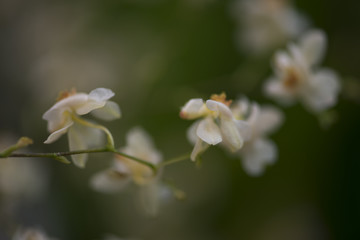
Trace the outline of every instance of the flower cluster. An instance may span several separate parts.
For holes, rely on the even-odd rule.
[[[180,116],[185,119],[193,119],[202,118],[191,125],[188,131],[188,139],[195,145],[190,158],[195,161],[199,155],[207,149],[211,145],[221,144],[224,148],[241,157],[245,171],[250,175],[257,176],[262,174],[265,166],[272,163],[276,160],[277,154],[276,145],[270,140],[265,137],[280,125],[283,119],[282,113],[274,107],[268,106],[261,107],[255,103],[250,104],[248,100],[244,98],[236,101],[226,100],[226,95],[223,93],[219,95],[212,95],[210,99],[205,102],[201,99],[192,99],[186,103],[184,107],[181,109]]]
[[[288,52],[284,51],[277,51],[274,58],[274,76],[269,79],[265,85],[265,91],[268,96],[275,99],[279,102],[286,105],[292,104],[297,100],[301,101],[310,111],[319,112],[327,109],[335,105],[340,88],[339,80],[336,74],[333,70],[326,68],[317,68],[324,55],[326,47],[326,36],[321,30],[312,30],[304,35],[300,40],[298,44],[289,44],[288,48]]]
[[[194,148],[191,155],[191,159],[195,161],[199,154],[203,152],[211,145],[216,145],[220,143],[232,152],[240,150],[244,143],[248,138],[250,133],[248,124],[245,121],[235,118],[229,107],[232,101],[226,100],[226,96],[224,93],[220,95],[213,95],[210,99],[205,102],[201,99],[190,99],[182,108],[180,114],[181,118],[191,120],[201,118],[197,121],[188,129],[188,137],[191,142],[195,144]]]

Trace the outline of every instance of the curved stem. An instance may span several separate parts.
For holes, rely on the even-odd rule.
[[[79,117],[74,114],[71,115],[73,116],[71,116],[74,121],[85,126],[86,126],[99,129],[103,131],[104,131],[107,136],[108,145],[112,150],[114,147],[114,141],[111,132],[105,127],[104,126],[93,123],[90,122],[83,119]]]
[[[162,162],[157,166],[158,168],[163,167],[167,165],[169,165],[185,160],[190,159],[191,153],[187,153],[187,154],[182,155],[178,157],[173,158],[166,161]]]
[[[139,163],[147,166],[151,168],[154,172],[156,175],[156,173],[158,169],[159,168],[155,165],[149,162],[133,156],[127,154],[122,152],[120,152],[116,150],[109,150],[112,152],[122,156],[130,159],[135,161]]]

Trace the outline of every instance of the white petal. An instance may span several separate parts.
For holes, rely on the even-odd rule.
[[[199,99],[192,99],[187,102],[182,108],[180,114],[181,118],[188,119],[194,119],[202,116],[203,115],[204,115],[206,109],[204,107],[204,102],[202,99],[198,98]]]
[[[72,120],[71,122],[70,122],[62,128],[56,131],[49,135],[49,136],[45,142],[43,143],[48,144],[49,144],[55,141],[60,138],[63,134],[65,134],[68,130],[73,124]]]
[[[145,212],[147,215],[152,216],[156,216],[158,212],[160,200],[160,190],[157,181],[153,182],[139,187],[139,193],[138,191],[139,197],[139,202],[141,207]]]
[[[265,83],[264,88],[265,95],[269,97],[274,99],[283,105],[287,106],[293,104],[295,99],[295,95],[284,87],[280,79],[272,78]]]
[[[92,90],[89,94],[89,98],[94,100],[98,102],[106,101],[108,100],[115,95],[113,91],[109,89],[103,88],[99,88]]]
[[[307,32],[304,36],[300,41],[300,44],[301,50],[305,58],[310,65],[314,65],[319,63],[322,59],[324,55],[326,48],[326,36],[324,32],[320,30],[314,30]]]
[[[193,150],[191,154],[191,157],[190,157],[192,161],[196,161],[197,156],[205,151],[209,146],[206,142],[202,141],[199,137],[196,142]]]
[[[219,127],[216,124],[212,118],[206,118],[201,121],[200,122],[196,131],[197,136],[203,140],[205,142],[211,145],[215,145],[221,142],[223,140],[222,139]]]
[[[108,169],[100,172],[94,175],[90,180],[90,186],[95,190],[100,192],[109,193],[113,193],[121,190],[129,183],[130,179],[128,175],[124,174],[123,174],[112,169]]]
[[[258,120],[260,113],[260,107],[257,103],[253,103],[252,102],[251,107],[248,118],[246,120],[250,125],[254,126]]]
[[[199,123],[203,120],[199,120],[195,122],[188,128],[187,133],[187,137],[190,143],[194,145],[195,145],[196,141],[197,141],[198,137],[196,132],[199,125]]]
[[[274,69],[277,71],[283,72],[287,70],[287,69],[293,65],[292,60],[288,53],[282,50],[276,52],[274,58]]]
[[[273,106],[264,106],[260,108],[259,115],[256,122],[257,123],[253,126],[256,128],[256,133],[257,131],[260,135],[269,134],[276,130],[283,122],[284,120],[284,114],[277,108]]]
[[[212,100],[207,100],[206,102],[206,106],[212,111],[213,111],[219,114],[221,118],[232,119],[233,117],[233,115],[229,107],[226,105],[220,102]]]
[[[235,118],[240,119],[244,119],[247,115],[249,111],[250,104],[248,99],[246,97],[242,97],[242,98],[234,102],[231,106],[231,110]]]
[[[162,154],[157,150],[156,150],[152,139],[148,133],[144,131],[141,127],[135,127],[129,131],[126,137],[127,142],[127,146],[125,152],[129,152],[128,153],[148,161],[154,164],[157,164],[162,161]]]
[[[267,164],[272,164],[276,161],[277,155],[277,150],[276,146],[272,141],[267,139],[259,138],[252,142],[247,143],[244,148],[240,152],[242,159],[242,164],[245,170],[249,175],[254,176],[261,176]]]
[[[239,131],[240,135],[243,139],[245,141],[247,141],[251,139],[252,131],[251,125],[248,123],[244,121],[240,120],[234,120],[234,122],[236,126],[238,131]]]
[[[44,113],[43,118],[43,119],[47,120],[51,120],[53,115],[52,111],[58,111],[63,112],[65,108],[66,109],[73,109],[84,104],[87,100],[88,102],[88,95],[84,93],[77,93],[77,94],[70,96],[59,101],[54,104],[48,111]]]
[[[80,127],[75,124],[74,127],[70,128],[69,131],[68,135],[69,147],[70,151],[82,150],[87,148],[87,141],[86,137],[82,135],[82,130],[81,132]],[[75,165],[81,168],[84,168],[87,160],[88,154],[76,154],[78,155],[73,155],[71,156]]]
[[[241,136],[237,125],[234,120],[221,119],[220,122],[220,128],[223,139],[224,144],[229,150],[233,152],[238,150],[243,146],[244,140],[242,136]],[[241,120],[236,120],[239,121]]]
[[[84,104],[75,108],[75,112],[79,115],[84,115],[96,109],[98,109],[104,107],[106,103],[106,101],[96,101],[92,99],[88,99]]]
[[[94,116],[100,119],[109,121],[117,119],[121,117],[121,112],[120,108],[117,103],[111,101],[107,101],[103,108],[95,109],[92,113]]]
[[[319,112],[331,107],[336,104],[338,94],[340,90],[340,82],[338,77],[335,72],[329,69],[322,69],[314,74],[312,77],[310,86],[307,90],[303,92],[303,100],[305,105],[312,111]]]

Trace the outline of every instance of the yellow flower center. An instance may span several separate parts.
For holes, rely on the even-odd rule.
[[[233,100],[226,100],[226,95],[223,91],[221,94],[212,94],[210,99],[215,101],[220,102],[224,104],[229,107],[231,105],[232,101]]]

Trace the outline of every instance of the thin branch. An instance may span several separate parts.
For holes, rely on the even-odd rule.
[[[189,153],[183,155],[182,156],[176,157],[160,163],[159,165],[158,163],[158,168],[168,165],[169,165],[182,161],[189,159],[191,154]]]

